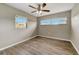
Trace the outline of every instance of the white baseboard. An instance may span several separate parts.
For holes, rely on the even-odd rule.
[[[49,38],[59,40],[65,41],[69,41],[71,40],[59,38],[55,37],[45,36],[41,35],[37,35],[37,36]]]
[[[78,50],[72,41],[70,41],[73,46],[78,54],[79,54],[79,50]]]
[[[21,43],[31,39],[37,37],[37,35],[32,37],[31,37],[19,42],[17,42],[8,46],[1,48],[0,51],[4,50],[11,47]]]
[[[68,40],[59,38],[46,36],[38,35],[35,36],[31,37],[22,41],[15,43],[5,47],[1,48],[0,51],[4,50],[11,47],[21,43],[31,39],[37,37],[37,36],[49,38],[60,40],[67,41],[71,42],[71,43],[79,55],[79,51],[76,47],[71,40]]]
[[[61,39],[62,38],[51,37],[47,36],[37,35],[37,36],[49,38],[55,39],[59,40],[68,41],[72,44],[78,54],[79,54],[79,51],[76,47],[71,40]]]

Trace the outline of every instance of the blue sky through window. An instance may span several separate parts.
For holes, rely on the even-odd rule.
[[[41,25],[47,25],[45,24],[50,25],[51,21],[49,20],[41,20],[40,24],[41,22]]]
[[[57,25],[62,24],[66,24],[66,18],[53,18],[55,19],[50,19],[42,20],[40,21],[40,25]]]
[[[25,17],[16,17],[16,18],[15,22],[18,23],[26,23],[27,22],[27,18]]]

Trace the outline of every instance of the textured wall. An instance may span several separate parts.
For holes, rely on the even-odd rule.
[[[10,45],[16,43],[20,41],[22,41],[32,36],[35,36],[37,32],[36,31],[36,22],[37,24],[36,20],[38,20],[34,17],[24,12],[17,9],[11,7],[4,4],[0,4],[0,48],[2,48]],[[26,27],[28,28],[23,30],[21,29],[16,29],[15,26],[15,17],[16,15],[20,15],[21,17],[21,15],[27,17],[29,21],[27,25],[29,25]]]
[[[40,32],[38,34],[43,36],[52,37],[61,38],[63,40],[64,39],[65,40],[69,40],[70,38],[70,21],[71,17],[70,14],[71,16],[71,11],[65,11],[67,12],[62,12],[55,14],[50,15],[41,17],[38,18],[38,24],[39,22],[40,24],[40,20],[41,20],[53,18],[57,18],[60,17],[58,18],[62,17],[60,18],[65,17],[67,18],[67,24],[61,25],[41,25],[39,24],[38,31]]]
[[[73,7],[71,15],[73,16],[71,16],[72,20],[71,18],[72,31],[71,33],[72,33],[71,39],[73,43],[76,48],[78,53],[79,53],[79,4],[75,4],[75,6]]]

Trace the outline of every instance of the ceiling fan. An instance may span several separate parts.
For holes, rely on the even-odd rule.
[[[32,13],[39,13],[46,12],[50,12],[50,10],[46,10],[42,8],[46,7],[47,4],[45,3],[41,4],[37,4],[38,7],[35,7],[31,5],[28,6],[34,9],[36,10],[34,11],[30,12]]]

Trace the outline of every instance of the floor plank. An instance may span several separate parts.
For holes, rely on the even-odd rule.
[[[17,45],[7,49],[3,51],[2,51],[1,55],[77,55],[77,53],[73,47],[70,42],[57,40],[53,39],[46,38],[44,37],[38,37],[40,36],[36,37],[30,40]]]

